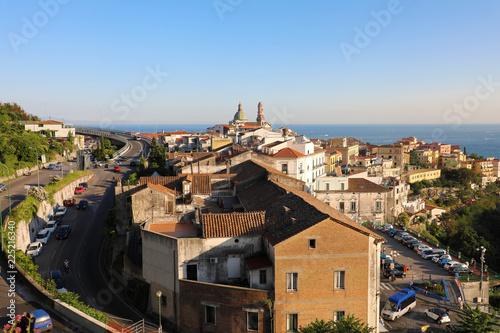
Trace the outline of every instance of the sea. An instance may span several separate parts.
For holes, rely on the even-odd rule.
[[[383,125],[329,124],[289,124],[285,127],[291,128],[295,132],[306,136],[311,139],[315,138],[324,139],[339,137],[353,137],[367,143],[376,145],[393,143],[404,138],[412,136],[427,143],[439,142],[458,146],[468,154],[475,153],[485,158],[490,157],[500,159],[500,124],[472,124],[450,125],[413,125],[407,124],[403,125],[391,124]],[[146,133],[178,131],[195,132],[205,131],[214,124],[143,124],[139,125],[131,124],[112,124],[113,129]],[[274,129],[281,127],[274,125]]]

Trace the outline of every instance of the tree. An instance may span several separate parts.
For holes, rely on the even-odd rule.
[[[398,222],[403,224],[405,227],[409,227],[409,224],[410,220],[408,214],[405,212],[401,212],[398,216],[397,218]]]
[[[343,318],[336,321],[331,320],[327,322],[320,320],[316,319],[315,321],[304,327],[300,327],[299,332],[302,333],[370,333],[374,331],[374,328],[371,328],[365,324],[359,319],[355,318],[354,315],[348,315]]]
[[[482,160],[485,158],[482,156],[480,156],[476,153],[472,153],[468,156],[472,159],[478,160]]]
[[[153,138],[150,147],[150,152],[148,160],[149,165],[148,167],[152,169],[166,168],[165,153],[165,148],[158,145],[158,144],[155,138]]]
[[[463,314],[458,315],[459,319],[456,321],[464,328],[464,332],[469,333],[479,333],[500,332],[500,330],[493,327],[498,324],[499,320],[496,318],[497,312],[491,313],[493,314],[483,313],[480,309],[478,305],[474,310],[469,305],[465,304],[465,309],[464,307]]]

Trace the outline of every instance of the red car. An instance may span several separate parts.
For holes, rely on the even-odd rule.
[[[73,206],[75,203],[76,202],[74,198],[70,198],[72,199],[65,199],[63,202],[64,206],[69,207]]]
[[[120,172],[120,166],[116,165],[114,168],[115,173],[116,172]]]
[[[75,188],[74,194],[80,194],[84,192],[85,190],[86,189],[82,186],[79,186]]]

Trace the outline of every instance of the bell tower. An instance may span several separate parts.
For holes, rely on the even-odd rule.
[[[258,105],[258,109],[257,120],[258,126],[263,127],[265,123],[265,120],[263,111],[263,107],[262,102],[259,102]]]

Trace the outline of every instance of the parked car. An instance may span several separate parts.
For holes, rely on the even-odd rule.
[[[137,166],[139,163],[137,160],[133,159],[130,161],[130,166]]]
[[[401,240],[403,236],[407,236],[410,235],[406,232],[399,232],[401,233],[397,233],[394,237],[394,239],[399,241]]]
[[[41,242],[37,241],[30,244],[27,249],[26,254],[27,255],[31,257],[35,257],[39,255],[41,253],[43,246]]]
[[[456,266],[457,267],[450,268],[449,271],[451,275],[453,275],[458,274],[459,276],[464,275],[472,275],[474,274],[472,270],[466,267]]]
[[[7,188],[5,184],[4,183],[0,183],[0,192],[2,192],[6,190]]]
[[[432,249],[430,253],[422,254],[422,257],[425,259],[432,259],[432,258],[437,256],[439,257],[447,253],[446,252],[446,251],[442,249]]]
[[[389,278],[394,275],[395,277],[400,278],[404,278],[406,275],[407,274],[403,271],[396,269],[385,269],[384,272],[384,276],[387,278]]]
[[[424,245],[419,246],[417,249],[417,253],[420,255],[422,255],[423,252],[430,250],[431,250],[433,249],[429,246],[424,244]]]
[[[59,206],[54,215],[54,218],[64,217],[67,211],[67,208],[65,206],[61,206],[60,208]]]
[[[416,246],[419,245],[423,245],[423,243],[422,243],[417,239],[413,241],[410,241],[406,244],[408,248],[412,249]]]
[[[436,321],[440,324],[449,322],[451,321],[448,315],[445,310],[438,308],[432,308],[430,309],[426,309],[424,312],[426,316]]]
[[[35,240],[42,243],[42,244],[46,245],[51,234],[50,230],[46,229],[44,229],[39,232],[38,233]]]
[[[452,260],[452,261],[447,262],[443,267],[444,267],[444,269],[448,270],[450,266],[451,266],[456,264],[461,265],[461,263],[457,261]]]
[[[114,167],[114,171],[116,172],[120,172],[120,167],[121,166],[117,165]]]
[[[405,245],[410,241],[416,241],[417,239],[415,237],[411,236],[405,236],[401,239],[401,243]]]
[[[60,240],[68,238],[68,237],[71,232],[71,226],[67,225],[62,225],[59,229],[56,235],[56,238]]]
[[[63,202],[63,204],[65,207],[69,207],[73,206],[76,202],[77,201],[73,198],[69,199],[65,199]]]
[[[443,265],[445,265],[449,262],[454,260],[452,259],[440,259],[438,262],[439,265],[443,267],[445,266]]]
[[[53,169],[57,168],[56,167],[56,165],[54,164],[49,164],[47,168],[52,170]]]
[[[45,229],[49,230],[51,234],[56,230],[57,226],[58,225],[56,221],[50,221],[46,223]]]
[[[88,205],[88,201],[86,200],[80,200],[78,204],[77,205],[77,209],[80,210],[84,210],[86,209]]]
[[[82,186],[79,186],[75,188],[74,194],[77,195],[75,194],[80,194],[84,192],[85,190],[86,189]]]
[[[88,183],[86,182],[82,182],[78,185],[84,187],[85,190],[88,189]]]
[[[432,258],[432,261],[436,263],[440,262],[439,261],[439,260],[444,259],[451,259],[451,256],[449,254],[445,254],[439,257],[437,256]]]
[[[384,269],[390,269],[390,267],[391,263],[394,263],[394,269],[405,272],[404,271],[406,266],[401,264],[397,262],[392,262],[392,259],[391,262],[388,263],[384,263]],[[405,269],[408,270],[408,267]]]

